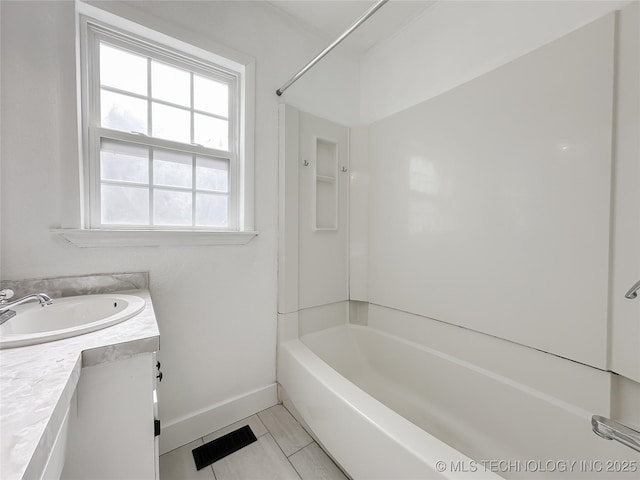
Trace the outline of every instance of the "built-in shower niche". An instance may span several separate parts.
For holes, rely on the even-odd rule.
[[[338,144],[329,140],[315,137],[315,190],[314,201],[315,205],[314,212],[315,214],[314,225],[315,230],[337,230],[338,226],[337,191],[338,153]]]

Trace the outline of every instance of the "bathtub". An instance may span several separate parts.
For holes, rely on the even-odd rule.
[[[378,308],[369,325],[356,325],[334,320],[328,328],[315,326],[309,333],[290,326],[291,334],[280,339],[278,354],[278,380],[285,403],[347,474],[355,479],[493,478],[586,477],[636,478],[640,458],[634,452],[596,437],[590,430],[590,408],[607,408],[606,399],[595,393],[584,399],[584,391],[606,385],[608,374],[540,352],[489,337],[472,344],[463,335],[481,335],[452,326],[430,325],[431,331],[423,330],[424,319],[409,318],[403,323],[392,317],[409,315]],[[517,363],[503,361],[524,348]],[[548,367],[559,360],[553,371],[565,378],[553,378]],[[443,344],[442,350],[428,344]],[[485,362],[472,358],[481,354]],[[568,385],[567,374],[576,385]]]

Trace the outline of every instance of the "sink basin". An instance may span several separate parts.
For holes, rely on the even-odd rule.
[[[14,308],[16,315],[0,326],[0,349],[10,348],[48,342],[84,334],[114,325],[130,318],[142,311],[145,305],[144,299],[133,295],[113,294],[102,294],[100,295],[86,295],[54,299],[52,305],[41,307],[37,302],[20,305]]]

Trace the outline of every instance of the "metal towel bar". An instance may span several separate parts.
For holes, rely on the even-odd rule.
[[[618,422],[598,415],[593,415],[591,421],[593,432],[599,436],[608,440],[615,440],[632,449],[640,452],[640,431]]]
[[[640,290],[640,280],[639,280],[631,287],[625,295],[626,299],[633,299],[637,297],[637,291]]]

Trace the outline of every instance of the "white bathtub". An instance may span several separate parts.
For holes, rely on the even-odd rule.
[[[512,349],[526,348],[511,344],[480,354],[504,368],[499,372],[468,361],[464,346],[458,346],[461,355],[457,356],[426,346],[408,320],[405,339],[390,333],[400,322],[377,319],[371,326],[344,324],[280,340],[278,360],[278,379],[287,402],[335,460],[353,479],[498,478],[548,477],[586,478],[591,477],[636,478],[640,469],[640,456],[613,442],[606,442],[591,433],[589,420],[591,412],[580,403],[582,383],[607,382],[606,372],[591,372],[589,368],[579,364],[571,365],[573,378],[558,382],[550,376],[519,372],[530,380],[527,384],[514,380],[516,368],[498,357]],[[527,348],[521,358],[525,370],[532,370],[531,364],[547,368],[546,362],[565,361]],[[602,402],[594,392],[593,398],[585,399],[586,404]],[[449,332],[441,340],[444,346],[450,343]],[[429,341],[438,343],[431,331]],[[490,337],[487,342],[503,342]],[[463,336],[475,332],[457,332]],[[577,386],[566,386],[572,380]]]

